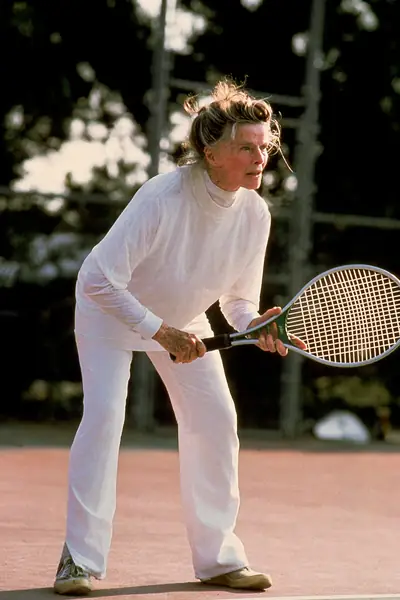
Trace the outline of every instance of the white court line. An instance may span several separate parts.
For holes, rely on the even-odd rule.
[[[400,600],[400,594],[378,594],[372,595],[369,594],[365,595],[336,595],[314,596],[293,596],[289,595],[285,596],[265,596],[270,600]],[[254,600],[254,597],[242,597],[238,600]]]

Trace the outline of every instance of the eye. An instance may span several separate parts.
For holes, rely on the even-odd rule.
[[[247,151],[249,151],[252,149],[248,146],[243,146],[242,145],[241,150]]]

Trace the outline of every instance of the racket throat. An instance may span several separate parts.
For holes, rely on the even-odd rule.
[[[291,342],[286,329],[286,319],[282,319],[280,322],[279,319],[276,323],[278,331],[278,336],[281,341],[285,344],[291,344]]]

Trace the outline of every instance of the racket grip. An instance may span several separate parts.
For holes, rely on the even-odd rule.
[[[229,334],[221,334],[216,336],[208,338],[203,338],[202,341],[206,347],[207,352],[216,350],[220,350],[230,348],[232,344]],[[170,358],[174,363],[176,357],[170,353]]]
[[[229,334],[221,334],[213,337],[207,338],[203,338],[202,341],[206,347],[206,350],[209,351],[220,350],[230,348],[232,345],[231,340]]]

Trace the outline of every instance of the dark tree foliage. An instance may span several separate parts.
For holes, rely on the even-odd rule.
[[[325,44],[327,49],[335,47],[339,50],[339,55],[334,65],[323,74],[322,81],[321,124],[321,139],[324,150],[318,171],[318,208],[331,212],[343,212],[400,218],[397,163],[400,150],[400,3],[389,0],[375,0],[371,5],[379,21],[378,27],[372,31],[366,31],[359,28],[354,15],[344,14],[339,11],[339,2],[327,2],[327,10]]]
[[[229,8],[224,0],[183,0],[182,4],[196,12],[206,11],[210,24],[207,30],[194,44],[194,51],[190,56],[178,58],[176,62],[176,73],[180,78],[190,73],[190,79],[204,81],[214,72],[226,75],[232,75],[239,80],[247,78],[249,86],[255,90],[300,96],[303,79],[303,61],[292,52],[292,38],[295,33],[307,30],[309,21],[310,0],[300,0],[290,3],[290,10],[279,0],[264,0],[256,10],[249,10],[238,0],[229,1]]]
[[[0,51],[3,58],[0,64],[0,79],[2,92],[0,96],[0,122],[2,126],[0,133],[0,184],[8,184],[15,176],[15,168],[26,156],[18,140],[9,140],[9,134],[4,127],[4,118],[13,107],[19,105],[23,107],[25,117],[23,126],[18,133],[19,137],[29,138],[37,135],[35,129],[38,119],[45,116],[50,118],[50,126],[46,134],[47,139],[63,140],[65,136],[65,121],[71,114],[78,100],[88,94],[91,86],[77,73],[77,63],[88,62],[94,69],[97,79],[112,89],[119,90],[126,105],[139,123],[146,124],[148,111],[143,99],[151,84],[151,50],[148,43],[150,32],[147,25],[138,20],[133,2],[129,0],[60,0],[56,2],[49,0],[36,0],[32,2],[7,1],[0,4]]]
[[[144,97],[151,86],[151,36],[150,23],[140,17],[132,0],[96,0],[81,2],[74,0],[36,0],[32,2],[9,1],[0,3],[0,51],[3,58],[0,64],[0,185],[7,186],[17,177],[23,160],[36,154],[58,148],[67,135],[67,125],[77,104],[89,94],[93,82],[79,74],[78,63],[88,63],[94,71],[96,80],[120,93],[126,107],[144,128],[150,115]],[[12,283],[7,280],[7,269],[1,273],[0,294],[0,318],[6,352],[4,358],[0,414],[34,418],[72,416],[75,410],[54,401],[40,402],[26,401],[25,394],[34,380],[54,382],[66,380],[78,381],[79,373],[73,335],[74,276],[40,279],[34,273],[39,265],[32,263],[32,248],[39,239],[48,245],[64,234],[73,234],[68,249],[68,238],[60,252],[51,251],[47,260],[56,262],[63,259],[63,253],[77,253],[94,244],[112,223],[120,209],[114,205],[92,204],[84,205],[70,201],[63,211],[55,215],[49,214],[42,198],[35,194],[27,197],[1,198],[0,217],[0,253],[2,258],[20,267]],[[24,117],[18,126],[9,128],[8,115],[16,106]],[[98,179],[104,174],[96,173]],[[68,187],[74,191],[73,183]]]

